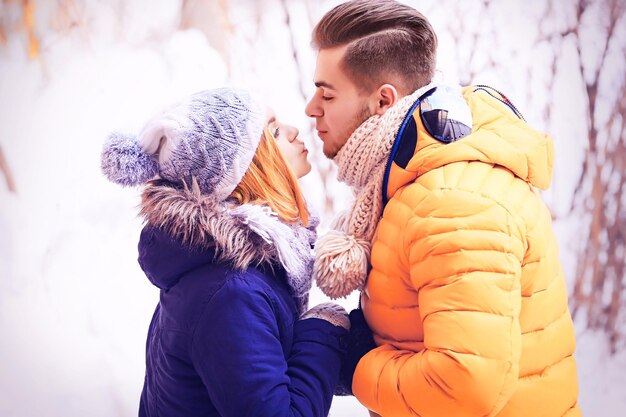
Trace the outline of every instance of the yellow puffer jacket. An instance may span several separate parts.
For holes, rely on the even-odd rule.
[[[547,189],[552,175],[553,148],[549,137],[532,129],[512,111],[497,92],[486,88],[468,87],[462,91],[472,113],[473,125],[470,135],[449,144],[440,143],[426,132],[417,109],[412,116],[418,140],[408,148],[412,151],[404,168],[392,163],[387,186],[388,202],[378,226],[372,249],[372,269],[361,297],[362,308],[379,346],[361,359],[354,374],[353,392],[362,404],[384,417],[420,416],[431,417],[496,416],[500,417],[581,416],[577,401],[577,373],[573,355],[575,347],[574,329],[567,303],[566,285],[559,262],[557,244],[551,225],[551,216],[534,187]]]

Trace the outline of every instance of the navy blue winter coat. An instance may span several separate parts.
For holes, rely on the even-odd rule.
[[[327,416],[341,363],[340,339],[347,331],[322,319],[312,318],[299,320],[300,313],[288,275],[282,265],[266,262],[259,267],[248,266],[244,271],[233,267],[232,259],[240,259],[240,253],[231,254],[231,261],[216,260],[214,248],[191,236],[173,238],[172,233],[193,226],[186,222],[183,229],[172,227],[171,218],[164,219],[163,207],[152,206],[144,191],[143,211],[149,221],[141,234],[139,245],[139,262],[150,281],[160,289],[160,299],[149,328],[146,350],[146,376],[140,403],[139,417],[174,417],[215,416],[228,417],[259,416]],[[196,212],[187,206],[180,215],[189,223]],[[246,245],[244,251],[263,244]]]

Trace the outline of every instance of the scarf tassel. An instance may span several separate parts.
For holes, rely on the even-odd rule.
[[[369,271],[369,257],[371,250],[371,244],[368,240],[356,238],[341,231],[333,230],[318,240],[316,247],[316,259],[314,269],[314,274],[318,287],[328,296],[332,299],[336,299],[345,297],[355,290],[363,288]]]

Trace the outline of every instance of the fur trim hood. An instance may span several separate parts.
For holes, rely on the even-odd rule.
[[[188,251],[214,255],[206,261],[224,262],[229,263],[237,270],[264,265],[281,265],[286,273],[288,283],[294,296],[299,302],[301,309],[306,307],[306,303],[311,286],[313,257],[311,248],[316,238],[315,228],[319,222],[315,216],[311,215],[308,227],[285,224],[269,207],[249,204],[237,205],[227,201],[219,202],[201,193],[197,183],[193,183],[191,187],[178,188],[165,180],[153,180],[143,190],[140,215],[145,219],[148,227],[156,228],[172,239],[183,244]],[[147,273],[152,282],[156,281]]]

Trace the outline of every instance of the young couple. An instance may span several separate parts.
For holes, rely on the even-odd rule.
[[[351,393],[376,416],[486,416],[578,416],[574,331],[549,213],[536,190],[548,188],[552,173],[553,147],[548,137],[527,125],[515,107],[498,91],[482,86],[460,88],[433,83],[437,38],[427,19],[414,9],[393,1],[359,0],[341,4],[326,14],[314,29],[313,43],[318,53],[314,81],[317,90],[304,110],[314,121],[326,155],[338,164],[339,178],[354,189],[355,199],[350,211],[336,219],[330,232],[316,240],[315,219],[296,181],[312,169],[296,128],[284,124],[240,90],[222,89],[199,92],[150,121],[137,137],[112,134],[101,155],[103,171],[110,180],[123,185],[144,185],[140,214],[147,220],[139,241],[139,262],[150,281],[162,290],[148,333],[146,374],[139,416],[327,416],[334,391]],[[361,289],[360,308],[350,313],[331,303],[307,307],[312,280],[333,299]]]

